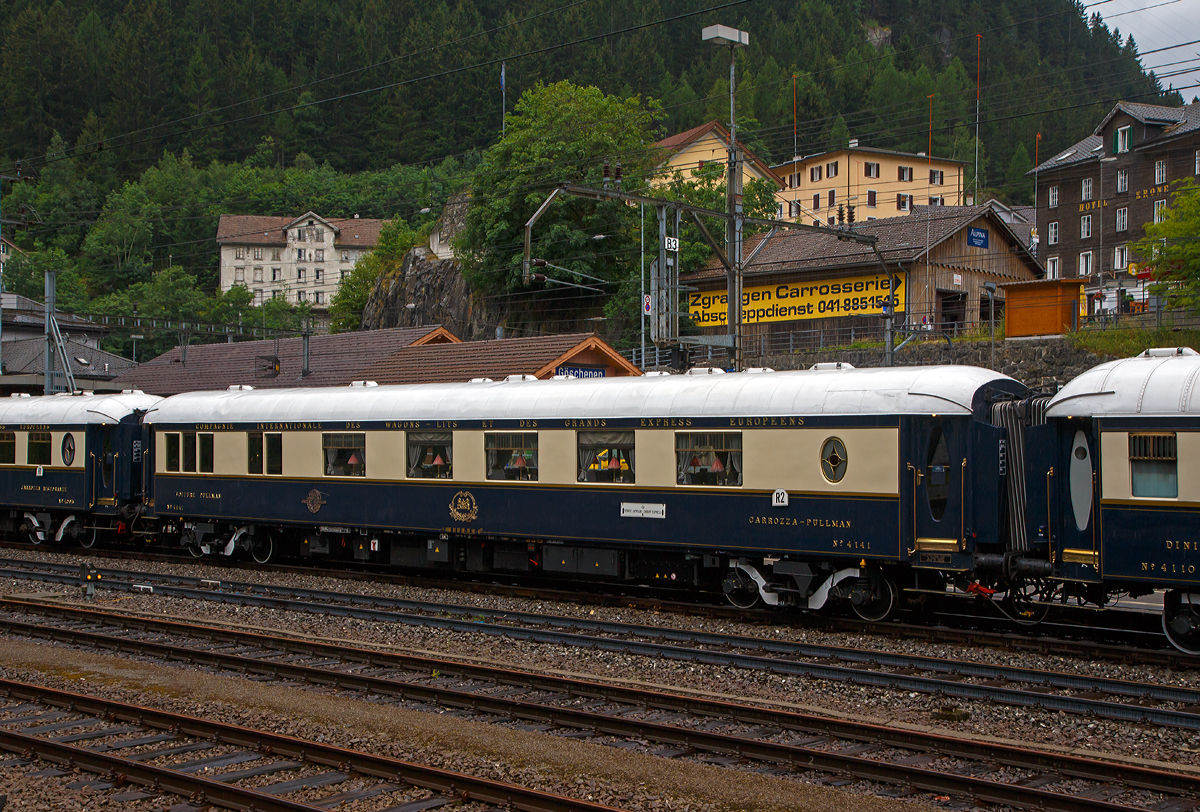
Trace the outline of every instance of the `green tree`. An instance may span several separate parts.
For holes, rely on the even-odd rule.
[[[397,216],[383,226],[376,249],[369,255],[359,260],[350,275],[342,282],[331,300],[329,309],[331,329],[334,333],[355,331],[360,327],[364,309],[378,278],[399,273],[406,255],[412,248],[423,241],[423,237]]]
[[[1010,162],[1005,178],[1004,194],[1007,199],[1015,203],[1032,203],[1032,195],[1033,179],[1025,174],[1033,169],[1033,163],[1023,143],[1019,143]]]
[[[1146,236],[1132,247],[1133,253],[1142,260],[1141,270],[1150,271],[1153,282],[1150,290],[1173,306],[1182,307],[1193,313],[1200,313],[1200,185],[1192,177],[1179,182],[1160,222],[1145,224]]]
[[[524,93],[509,116],[505,135],[486,151],[472,178],[473,203],[457,243],[466,276],[477,290],[488,293],[510,293],[522,289],[522,258],[523,226],[556,185],[569,182],[600,186],[604,159],[622,160],[626,191],[642,191],[662,156],[652,146],[651,126],[661,117],[657,102],[636,97],[624,99],[563,81],[550,86],[539,84]],[[568,197],[555,202],[544,214],[533,233],[533,255],[570,271],[548,270],[547,275],[578,284],[577,272],[609,282],[627,276],[637,230],[635,209],[617,201],[597,201]],[[562,301],[564,285],[553,289],[555,299]]]
[[[87,284],[94,294],[103,294],[148,279],[150,267],[150,244],[153,234],[153,225],[160,215],[160,207],[151,201],[145,189],[139,184],[128,182],[121,188],[110,194],[99,219],[89,232],[83,247],[84,254],[90,261]]]

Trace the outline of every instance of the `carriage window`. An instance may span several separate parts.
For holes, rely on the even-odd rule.
[[[722,433],[695,433],[679,432],[675,436],[677,483],[681,485],[703,485],[742,486],[742,438],[740,432]]]
[[[282,458],[282,433],[268,433],[264,435],[265,442],[266,470],[267,475],[282,475],[283,471]]]
[[[0,432],[0,464],[15,464],[15,432]]]
[[[451,432],[408,432],[406,436],[408,478],[452,478],[453,436]]]
[[[365,433],[338,433],[336,434],[322,434],[325,471],[326,476],[365,476]]]
[[[47,432],[31,432],[29,435],[27,453],[27,464],[34,465],[51,465],[51,455],[52,435]]]
[[[635,483],[634,447],[635,435],[634,431],[582,431],[577,434],[579,466],[578,481],[583,482]]]
[[[928,447],[926,473],[926,492],[933,520],[939,521],[943,518],[950,493],[950,458],[948,446],[945,436],[940,428],[934,428],[931,433]]]
[[[1129,453],[1131,469],[1132,496],[1143,497],[1174,498],[1178,496],[1176,435],[1172,433],[1159,434],[1130,434],[1129,439]]]
[[[212,473],[214,469],[214,443],[213,434],[209,433],[198,434],[199,467],[199,472]]]
[[[527,433],[498,433],[485,435],[485,444],[487,463],[487,480],[513,480],[538,481],[538,436],[536,432]]]
[[[194,472],[197,470],[196,463],[196,432],[183,432],[181,436],[182,466],[182,471],[187,472]]]
[[[165,470],[170,471],[180,471],[180,435],[177,433],[165,433]]]
[[[250,474],[263,474],[263,432],[248,432],[248,445],[247,472]]]
[[[848,456],[843,441],[836,437],[830,437],[822,444],[821,453],[821,468],[823,476],[831,483],[840,482],[844,477],[848,463]]]

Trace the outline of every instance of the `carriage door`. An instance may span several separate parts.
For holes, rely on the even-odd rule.
[[[1070,421],[1060,440],[1064,445],[1062,459],[1066,460],[1064,482],[1069,508],[1059,520],[1063,563],[1087,565],[1093,569],[1089,574],[1098,576],[1099,564],[1095,539],[1095,481],[1094,448],[1088,421]]]
[[[99,428],[98,447],[98,452],[91,454],[92,474],[94,503],[98,505],[115,505],[115,465],[116,457],[114,445],[114,426],[104,425]]]
[[[933,556],[946,555],[945,563],[949,563],[949,554],[959,551],[963,536],[963,514],[962,497],[966,472],[961,421],[933,418],[921,418],[912,421],[904,474],[906,481],[913,539],[909,547],[921,553],[920,559],[934,564]]]

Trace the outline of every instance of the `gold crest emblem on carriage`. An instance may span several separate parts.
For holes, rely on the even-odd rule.
[[[322,493],[313,488],[302,501],[307,507],[311,513],[316,514],[326,502]]]
[[[468,491],[459,491],[452,498],[449,505],[449,511],[452,518],[459,522],[470,522],[476,520],[478,513],[478,506],[474,496]]]

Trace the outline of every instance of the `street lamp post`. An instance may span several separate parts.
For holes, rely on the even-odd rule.
[[[742,235],[743,230],[742,181],[736,134],[736,90],[735,49],[748,45],[749,37],[748,33],[728,26],[714,25],[702,29],[702,40],[729,47],[730,55],[729,89],[730,93],[730,120],[727,168],[727,197],[726,252],[729,263],[727,275],[727,325],[732,344],[731,350],[734,370],[739,372],[742,368],[741,315]]]
[[[995,282],[984,282],[984,288],[987,293],[989,300],[989,326],[990,348],[990,361],[989,368],[995,371],[994,338],[994,297],[997,287]]]

